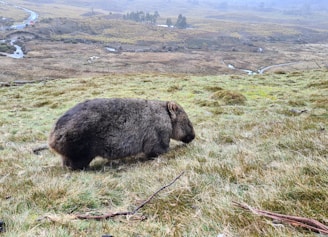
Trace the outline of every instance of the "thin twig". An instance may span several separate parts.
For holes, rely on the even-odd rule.
[[[50,148],[49,147],[47,144],[44,144],[40,146],[32,149],[32,152],[37,155],[38,155],[40,151],[46,150]]]
[[[252,212],[253,213],[258,215],[263,216],[286,223],[293,225],[293,226],[306,228],[313,231],[324,234],[328,234],[328,226],[325,225],[316,220],[302,217],[286,215],[271,212],[263,210],[256,209],[246,204],[239,203],[237,202],[233,202],[235,205],[239,207],[247,210]]]
[[[132,215],[136,214],[138,210],[139,210],[152,200],[159,192],[172,185],[185,173],[183,172],[182,172],[172,181],[168,184],[164,186],[163,186],[154,193],[132,211],[126,211],[120,212],[108,213],[101,215],[95,215],[79,214],[75,215],[75,218],[80,219],[87,219],[100,220],[112,218],[117,216],[121,216]]]

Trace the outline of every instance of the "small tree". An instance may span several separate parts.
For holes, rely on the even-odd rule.
[[[125,15],[123,15],[123,19],[128,20],[132,20],[137,22],[141,22],[156,23],[157,18],[160,16],[158,12],[156,10],[153,15],[147,12],[145,13],[142,11],[138,11],[136,12],[132,12],[128,13]]]
[[[167,18],[166,23],[167,26],[169,27],[173,26],[173,23],[171,18]]]
[[[155,11],[154,13],[154,17],[156,20],[159,16],[160,18],[160,15],[158,11]]]
[[[186,17],[184,16],[181,15],[183,14],[179,14],[177,21],[175,25],[175,27],[182,29],[183,29],[187,28],[188,24],[187,23]]]

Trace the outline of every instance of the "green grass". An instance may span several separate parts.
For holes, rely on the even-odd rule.
[[[297,215],[327,222],[328,182],[328,139],[327,70],[246,76],[200,76],[169,74],[108,75],[101,77],[58,80],[18,87],[0,88],[0,196],[1,204],[0,219],[7,224],[7,231],[1,236],[100,236],[107,233],[116,236],[216,236],[222,232],[226,236],[318,236],[308,231],[287,226],[277,226],[267,219],[253,215],[234,206],[231,201],[245,202],[252,206],[284,214]],[[93,163],[90,171],[72,172],[62,168],[60,158],[47,150],[38,155],[32,154],[31,149],[45,143],[49,132],[55,120],[69,108],[78,102],[94,97],[134,97],[177,101],[183,106],[194,124],[197,137],[191,144],[184,146],[172,141],[170,151],[153,160],[142,162],[135,158],[110,165],[98,157]],[[162,186],[168,183],[182,171],[186,172],[174,185],[163,191],[137,213],[137,217],[143,215],[148,218],[143,221],[130,217],[118,217],[111,220],[98,221],[70,220],[69,213],[102,213],[132,210]],[[305,109],[306,113],[294,113],[290,111]],[[45,218],[50,215],[54,221]]]

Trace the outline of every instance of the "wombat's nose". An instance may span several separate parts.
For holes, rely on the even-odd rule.
[[[182,142],[186,143],[190,143],[195,137],[195,136],[196,135],[193,134],[185,136],[182,140]]]

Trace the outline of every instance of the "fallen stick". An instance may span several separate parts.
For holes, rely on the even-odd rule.
[[[97,215],[77,214],[73,216],[77,219],[87,219],[100,220],[112,218],[116,216],[121,216],[132,215],[136,214],[138,210],[139,210],[152,200],[159,192],[172,185],[185,173],[183,172],[182,172],[172,181],[168,184],[164,186],[163,186],[154,193],[132,211],[126,211],[120,212],[108,213],[101,215]]]
[[[253,213],[258,215],[267,217],[276,220],[289,224],[293,226],[306,228],[315,232],[323,234],[328,234],[328,226],[325,225],[316,220],[302,217],[286,215],[271,212],[263,210],[256,209],[246,204],[239,203],[237,202],[233,202],[235,205],[239,207],[247,210]]]
[[[32,149],[32,152],[37,155],[39,155],[40,151],[46,150],[50,148],[47,146],[49,145],[46,144],[42,145],[38,147]]]

